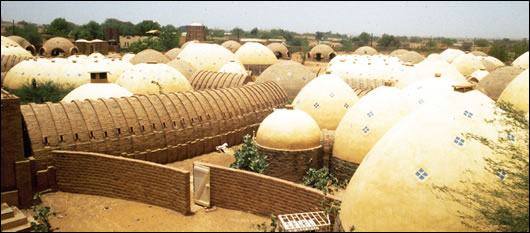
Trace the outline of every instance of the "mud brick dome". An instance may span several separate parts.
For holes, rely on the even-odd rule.
[[[527,50],[527,52],[518,57],[517,59],[513,61],[512,65],[518,67],[522,69],[528,69],[529,67],[529,53]]]
[[[374,55],[378,54],[377,50],[369,46],[362,46],[354,51],[354,54],[363,55]]]
[[[170,50],[165,53],[164,55],[170,59],[171,60],[175,59],[177,57],[181,50],[180,48],[174,48]]]
[[[178,58],[174,59],[168,63],[166,64],[174,68],[182,74],[190,81],[193,76],[193,74],[198,70],[194,67],[188,62],[184,61],[177,57]]]
[[[297,62],[291,61],[280,61],[268,67],[257,79],[255,83],[260,83],[268,81],[277,81],[282,88],[288,93],[289,99],[293,100],[303,87],[310,82],[315,78],[315,74],[301,64]]]
[[[477,57],[471,54],[463,54],[454,59],[451,64],[459,71],[462,75],[467,76],[471,75],[474,72],[481,69],[485,69],[485,68],[481,61],[480,57]]]
[[[466,54],[462,51],[457,49],[447,49],[440,53],[441,58],[447,62],[450,63],[456,58],[461,55]]]
[[[153,94],[188,91],[192,90],[191,84],[180,72],[165,64],[156,64],[143,63],[132,66],[129,70],[126,70],[115,83],[125,88],[133,94]]]
[[[189,43],[184,49],[184,45],[181,51],[177,57],[189,63],[194,67],[199,70],[213,71],[216,72],[220,70],[224,64],[228,62],[233,59],[238,63],[242,65],[242,64],[239,60],[234,54],[224,47],[216,44],[194,43]]]
[[[56,51],[59,52],[63,52],[66,57],[72,55],[76,54],[78,52],[78,48],[70,41],[67,39],[60,37],[54,37],[44,42],[43,46],[40,48],[39,53],[40,55],[49,56],[56,56]]]
[[[397,82],[396,87],[403,89],[415,82],[422,79],[427,78],[437,77],[449,79],[454,81],[460,85],[466,84],[468,83],[464,76],[455,68],[451,65],[443,61],[438,61],[426,60],[411,68],[401,79]]]
[[[142,63],[153,62],[155,62],[163,64],[167,63],[171,60],[168,57],[161,53],[155,50],[151,49],[145,49],[137,54],[132,58],[131,58],[129,62],[134,65]]]
[[[290,54],[287,47],[280,43],[272,43],[266,46],[275,54],[275,56],[279,59],[286,59],[290,58]]]
[[[495,101],[497,100],[503,91],[509,84],[513,80],[521,73],[525,70],[518,67],[512,66],[504,66],[506,67],[501,67],[491,72],[482,79],[477,85],[476,89],[480,91],[488,96]]]
[[[358,99],[357,95],[354,92],[342,79],[334,75],[329,75],[322,75],[314,79],[303,88],[296,97],[293,102],[295,109],[301,110],[309,114],[318,124],[321,129],[335,130],[337,126],[342,118]]]
[[[314,60],[330,60],[337,56],[336,52],[328,45],[322,44],[318,44],[310,50],[308,54],[308,58]]]
[[[470,231],[471,229],[461,223],[458,210],[476,216],[472,212],[451,199],[447,194],[432,186],[446,186],[451,189],[463,190],[470,185],[460,181],[479,182],[489,186],[502,185],[499,181],[502,177],[484,169],[486,157],[499,161],[488,147],[462,135],[469,133],[496,140],[498,132],[495,125],[483,122],[494,117],[494,103],[488,97],[476,91],[464,93],[455,93],[448,100],[438,105],[428,105],[408,115],[390,129],[375,145],[361,163],[346,189],[341,206],[340,220],[345,230],[354,225],[357,231]]]
[[[219,71],[219,72],[234,73],[243,74],[247,74],[247,72],[244,68],[243,66],[242,66],[234,60],[230,60],[229,62],[224,65],[223,66]]]
[[[235,53],[241,46],[241,44],[237,42],[232,40],[229,40],[224,42],[220,45],[228,49],[229,50],[233,53]]]
[[[263,45],[259,43],[253,42],[247,42],[240,47],[235,53],[235,55],[243,65],[269,65],[274,64],[277,60],[276,56],[270,49]]]
[[[512,81],[510,83],[504,90],[499,97],[498,102],[502,101],[507,102],[513,104],[513,107],[519,111],[523,111],[525,113],[529,113],[529,91],[530,93],[529,86],[529,70],[527,69],[521,73]]]

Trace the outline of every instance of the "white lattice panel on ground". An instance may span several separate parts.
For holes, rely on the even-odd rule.
[[[289,214],[279,215],[278,218],[284,230],[288,232],[316,231],[320,231],[324,232],[326,231],[330,231],[330,223],[329,216],[325,215],[323,211],[317,212],[309,212],[303,213]]]

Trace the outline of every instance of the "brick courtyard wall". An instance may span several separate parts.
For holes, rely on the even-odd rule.
[[[190,213],[190,173],[174,168],[149,162],[113,156],[88,152],[60,151],[53,151],[53,162],[56,169],[56,182],[59,191],[96,195],[142,202],[170,209],[186,214]]]
[[[209,167],[210,171],[210,204],[216,206],[223,208],[249,212],[268,217],[272,214],[278,215],[283,214],[316,211],[321,211],[321,203],[324,197],[321,191],[288,181],[252,172],[224,167],[222,166],[198,162],[194,164]],[[326,198],[330,201],[340,201],[337,196],[327,195]]]

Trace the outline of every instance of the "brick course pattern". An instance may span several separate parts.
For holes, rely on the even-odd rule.
[[[358,168],[359,164],[354,163],[340,159],[336,157],[332,157],[331,160],[330,165],[330,169],[331,173],[335,175],[341,181],[346,180],[350,180],[350,179]]]
[[[297,151],[280,150],[263,147],[256,143],[257,150],[260,155],[266,155],[269,165],[263,172],[263,174],[297,183],[301,183],[304,176],[310,168],[319,169],[323,167],[322,154],[322,146],[306,150],[295,150]]]
[[[24,154],[22,130],[21,131],[22,125],[20,107],[20,100],[17,96],[13,95],[2,89],[1,92],[1,165],[1,192],[12,190],[16,188],[15,166],[15,162],[24,160]]]
[[[27,57],[23,57],[11,55],[1,55],[1,72],[7,72],[14,66],[20,62],[21,62],[27,59]]]
[[[199,71],[194,74],[190,82],[194,90],[215,89],[225,88],[232,87],[240,87],[250,82],[251,81],[250,77],[246,74],[219,72],[203,71]]]
[[[135,160],[96,153],[68,151],[53,151],[53,162],[56,168],[56,181],[58,190],[67,192],[97,195],[136,201],[159,206],[177,211],[186,214],[190,213],[190,172],[170,167],[148,162]]]
[[[210,204],[218,207],[249,212],[268,217],[272,214],[278,215],[281,214],[317,211],[321,211],[321,202],[325,196],[321,191],[288,181],[266,175],[199,162],[195,162],[195,164],[210,167]],[[330,201],[341,201],[338,197],[327,195],[326,198]]]
[[[20,107],[27,129],[31,143],[32,155],[38,160],[50,160],[52,150],[65,150],[93,152],[163,163],[178,161],[214,151],[216,146],[227,142],[230,146],[240,144],[244,135],[256,131],[262,120],[276,108],[288,102],[286,92],[274,81],[261,84],[246,85],[242,87],[152,95],[137,95],[130,97],[53,103],[23,105]]]

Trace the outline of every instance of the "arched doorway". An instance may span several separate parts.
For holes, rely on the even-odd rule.
[[[322,56],[321,53],[317,53],[315,56],[315,58],[317,61],[321,61],[322,60]]]
[[[65,51],[60,48],[56,48],[52,50],[50,56],[51,54],[51,57],[61,56],[65,56]]]
[[[33,55],[37,54],[36,53],[35,48],[31,46],[27,46],[25,49],[31,53]]]
[[[281,59],[282,57],[282,53],[278,51],[276,52],[274,52],[276,56],[277,59]]]
[[[337,54],[331,53],[329,56],[329,58],[330,60],[334,58],[336,55]]]

